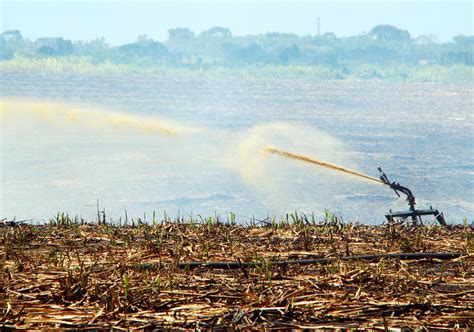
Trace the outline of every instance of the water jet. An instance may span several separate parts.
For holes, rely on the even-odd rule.
[[[431,207],[428,209],[415,209],[415,198],[411,190],[406,187],[401,185],[395,181],[391,182],[379,166],[378,170],[382,173],[378,179],[374,177],[340,166],[299,154],[282,150],[272,147],[266,147],[263,151],[267,153],[277,154],[286,158],[302,161],[355,176],[381,184],[387,185],[389,187],[394,190],[398,197],[400,197],[400,192],[407,196],[406,200],[409,206],[409,210],[407,211],[392,212],[391,209],[385,216],[389,222],[394,222],[398,220],[401,223],[405,222],[408,218],[411,218],[413,224],[422,223],[422,219],[421,216],[432,215],[442,226],[446,226],[446,223],[443,214]]]

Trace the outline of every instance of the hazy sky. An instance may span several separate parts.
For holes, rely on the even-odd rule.
[[[300,2],[278,1],[218,1],[205,2],[195,1],[182,2],[148,1],[135,2],[129,1],[97,1],[93,2],[81,1],[1,1],[1,30],[19,29],[25,37],[32,39],[48,36],[62,36],[68,39],[79,40],[89,40],[104,36],[108,42],[114,45],[135,41],[137,35],[144,34],[161,41],[167,40],[167,29],[175,27],[187,27],[198,33],[214,26],[229,27],[234,35],[241,35],[271,32],[291,32],[301,35],[316,33],[317,17],[320,17],[321,32],[333,32],[340,37],[360,34],[378,24],[390,24],[408,30],[414,37],[424,34],[437,36],[439,41],[448,41],[457,34],[473,35],[473,7],[471,2],[437,2],[419,1],[415,2],[403,1],[394,2],[382,1],[348,1],[344,2],[332,1],[306,1]]]

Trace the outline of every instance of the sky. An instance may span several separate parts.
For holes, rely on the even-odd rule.
[[[187,27],[197,33],[215,26],[229,27],[234,35],[259,34],[269,32],[291,32],[299,35],[316,34],[318,16],[320,20],[320,33],[333,32],[340,38],[360,34],[379,24],[390,24],[409,31],[414,38],[420,35],[435,35],[439,42],[451,41],[452,37],[460,34],[473,35],[473,6],[471,2],[389,1],[304,1],[300,2],[278,1],[201,1],[140,1],[114,1],[106,0],[90,2],[86,1],[18,1],[0,0],[1,4],[1,31],[15,29],[20,30],[24,37],[34,40],[40,37],[61,37],[74,40],[92,40],[103,36],[111,45],[118,45],[135,41],[137,36],[145,34],[156,40],[165,41],[168,36],[168,29],[178,27]]]

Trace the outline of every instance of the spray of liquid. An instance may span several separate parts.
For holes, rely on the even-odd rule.
[[[270,152],[334,169],[343,170],[335,164],[350,165],[351,154],[340,141],[329,135],[307,126],[282,122],[264,123],[242,131],[219,130],[185,125],[161,118],[127,114],[91,107],[7,99],[0,102],[0,124],[4,140],[3,152],[10,157],[4,159],[4,183],[13,189],[4,201],[9,213],[21,210],[36,211],[39,206],[45,205],[45,212],[39,210],[38,214],[48,218],[55,211],[81,211],[81,204],[98,197],[119,214],[125,206],[139,213],[148,205],[157,207],[150,202],[185,196],[183,210],[188,208],[201,213],[200,207],[186,203],[186,197],[200,197],[210,194],[224,194],[235,198],[227,203],[225,209],[240,204],[246,208],[253,204],[255,213],[266,211],[286,211],[296,208],[321,208],[313,202],[324,204],[326,198],[317,196],[320,192],[333,197],[337,191],[339,179],[328,176],[316,176],[311,172],[301,172],[301,168],[291,166],[291,161],[276,162],[268,157]],[[308,183],[315,188],[325,188],[318,192],[301,190],[301,185]],[[305,156],[316,152],[319,158],[328,162],[317,162]],[[215,211],[220,206],[213,201],[209,205]],[[242,183],[226,170],[241,176]],[[285,152],[299,150],[301,155]],[[266,148],[277,145],[281,150]],[[349,170],[345,173],[359,174]]]
[[[277,160],[264,150],[269,146],[276,146],[285,151],[298,151],[305,155],[313,155],[317,153],[318,158],[337,165],[344,165],[354,169],[353,159],[358,157],[348,149],[343,142],[326,133],[304,124],[281,122],[271,122],[260,124],[245,130],[226,135],[223,157],[223,166],[241,177],[247,193],[245,199],[257,202],[262,202],[263,207],[258,210],[254,210],[256,215],[262,211],[269,211],[273,214],[277,214],[283,211],[290,211],[296,208],[307,211],[324,211],[328,201],[327,197],[335,197],[341,194],[341,186],[357,190],[360,184],[356,177],[352,180],[331,176],[332,171],[322,167],[312,170],[310,164],[295,164],[293,159],[284,158]],[[301,190],[308,187],[315,190]]]
[[[277,154],[284,157],[301,161],[321,166],[330,169],[335,170],[356,176],[364,179],[383,184],[381,180],[350,169],[319,160],[311,158],[307,156],[286,151],[281,150],[273,147],[266,147],[263,151],[267,153]]]
[[[89,202],[98,198],[108,207],[110,216],[120,216],[125,209],[136,215],[151,211],[143,207],[147,202],[174,197],[200,195],[184,179],[191,183],[202,173],[201,166],[205,164],[198,157],[205,154],[205,144],[212,146],[209,142],[196,139],[202,128],[154,116],[126,114],[105,108],[65,103],[46,102],[8,98],[0,101],[0,188],[9,188],[9,195],[0,196],[0,216],[14,216],[18,212],[29,218],[47,218],[59,211],[81,215],[90,211]],[[188,159],[182,163],[183,156]]]
[[[317,150],[320,157],[335,163],[346,162],[349,154],[342,143],[329,135],[304,125],[290,124],[283,122],[273,122],[269,123],[260,124],[239,133],[232,133],[236,140],[230,140],[225,166],[241,175],[246,184],[261,188],[266,187],[267,191],[273,193],[282,191],[282,189],[272,186],[277,182],[283,182],[278,179],[285,179],[298,177],[297,170],[289,168],[283,163],[275,163],[267,159],[268,154],[264,150],[270,145],[279,146],[289,151],[297,149],[309,153]]]
[[[193,132],[197,128],[193,128],[155,117],[140,116],[112,112],[92,107],[83,107],[55,103],[33,102],[29,102],[13,100],[0,101],[0,123],[8,123],[17,120],[25,121],[33,116],[53,127],[60,127],[66,124],[74,124],[84,127],[102,130],[114,131],[118,129],[131,131],[135,132],[157,134],[165,136],[174,136],[179,134]]]

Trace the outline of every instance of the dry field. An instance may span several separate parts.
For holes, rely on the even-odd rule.
[[[243,328],[359,328],[378,329],[395,328],[463,330],[474,329],[474,232],[467,226],[452,226],[448,228],[391,225],[368,226],[343,223],[333,220],[314,224],[300,215],[290,221],[264,222],[250,226],[223,223],[213,218],[196,221],[181,221],[116,226],[105,224],[96,225],[59,216],[46,225],[0,226],[1,277],[0,282],[0,329],[82,329]],[[417,256],[382,257],[388,253],[455,253],[450,256],[429,257]],[[197,261],[210,262],[233,262],[222,268],[186,264]],[[381,256],[350,258],[359,255],[377,255]]]

